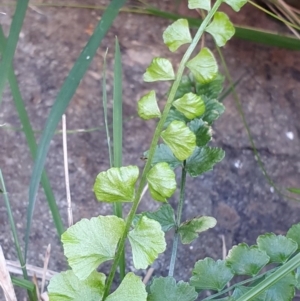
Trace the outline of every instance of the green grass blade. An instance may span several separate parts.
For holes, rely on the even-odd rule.
[[[287,188],[287,192],[288,191],[295,194],[300,194],[300,188]]]
[[[269,276],[267,277],[258,284],[252,288],[236,300],[237,301],[245,301],[252,300],[261,293],[273,285],[281,279],[286,276],[300,266],[300,253],[298,253],[298,254],[280,267],[273,273]]]
[[[113,167],[122,167],[122,129],[123,125],[122,118],[122,69],[120,49],[117,37],[116,39],[115,46],[114,69],[114,77],[113,100]],[[116,215],[122,218],[122,211],[120,207]],[[117,205],[119,204],[114,204]]]
[[[27,212],[26,241],[28,241],[35,202],[36,195],[49,148],[51,140],[55,132],[56,127],[73,96],[79,84],[90,64],[102,40],[118,14],[119,10],[127,0],[112,0],[107,8],[89,40],[78,58],[59,92],[55,102],[47,119],[45,127],[38,147],[37,154],[30,182],[29,193],[29,204]],[[27,255],[28,244],[25,242],[25,259]]]
[[[0,105],[2,101],[2,96],[5,85],[9,71],[10,67],[11,67],[20,32],[22,27],[28,5],[29,0],[22,0],[17,2],[17,4],[14,16],[13,17],[7,42],[7,46],[2,56],[2,59],[0,63]]]
[[[16,226],[11,208],[10,203],[6,189],[1,169],[0,170],[0,180],[1,186],[3,190],[3,195],[10,225],[13,236],[14,243],[18,258],[22,271],[24,279],[25,282],[25,280],[28,282],[32,284],[29,280],[25,262],[23,257],[22,254],[21,248],[18,237],[17,233]],[[28,294],[30,300],[35,300],[34,295],[32,292],[32,290],[27,288]]]
[[[106,78],[106,64],[107,50],[104,57],[103,65],[102,84],[102,96],[103,104],[104,118],[106,134],[108,148],[109,156],[110,167],[114,166],[113,165],[112,156],[111,144],[110,142],[111,140],[110,135],[108,122],[107,105],[107,97]]]
[[[113,101],[113,167],[122,167],[122,133],[123,129],[122,110],[122,66],[120,48],[119,43],[116,37],[115,46],[114,69],[114,78]],[[120,275],[121,281],[125,276],[125,253],[124,250],[119,263],[120,271]],[[114,214],[122,219],[122,203],[114,203]]]
[[[241,75],[234,83],[229,85],[229,86],[218,98],[219,101],[222,102],[224,101],[226,97],[232,93],[234,89],[235,89],[246,74],[247,73],[245,73]]]
[[[288,49],[293,50],[300,50],[300,40],[289,36],[281,35],[272,32],[254,28],[248,27],[244,27],[235,25],[235,33],[234,37],[245,40],[271,46],[279,47]],[[146,11],[153,15],[164,18],[172,20],[176,20],[180,18],[184,18],[188,20],[190,27],[198,28],[202,22],[202,19],[191,18],[180,15],[167,12],[156,9],[151,7],[146,9]]]
[[[36,157],[37,146],[33,130],[20,92],[15,74],[11,66],[8,75],[8,79],[16,110],[17,110],[19,117],[27,142],[30,151],[33,159]],[[45,171],[43,171],[41,181],[45,194],[53,219],[55,225],[57,230],[59,238],[64,231],[64,227],[62,221],[55,199],[48,177]],[[6,45],[6,39],[1,26],[0,27],[0,52],[3,53]]]
[[[25,279],[19,278],[20,277],[11,276],[12,283],[17,286],[23,288],[32,292],[36,291],[35,290],[35,286],[32,282]]]

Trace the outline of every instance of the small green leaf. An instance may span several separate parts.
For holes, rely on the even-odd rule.
[[[85,300],[94,301],[98,301],[102,299],[104,290],[105,282],[105,278],[106,278],[104,274],[93,271],[88,278],[81,282],[76,276],[72,270],[68,270],[68,271],[57,274],[52,277],[48,286],[49,301],[81,301]]]
[[[292,301],[295,295],[295,289],[296,281],[294,273],[291,273],[286,276],[278,281],[263,293],[263,299],[259,294],[260,299],[258,300],[253,300],[256,301]]]
[[[173,106],[179,111],[184,114],[187,118],[191,120],[202,115],[205,111],[205,106],[204,102],[201,98],[201,97],[191,92],[186,94],[182,97],[178,99],[177,99],[173,102]]]
[[[143,216],[137,223],[134,229],[129,232],[128,237],[132,248],[133,256],[133,262],[136,269],[145,269],[151,264],[152,264],[159,254],[165,251],[166,247],[165,237],[160,225],[157,221],[150,219],[145,216]]]
[[[225,109],[224,105],[217,100],[215,99],[209,99],[203,98],[203,99],[205,103],[205,107],[206,109],[204,114],[202,117],[202,119],[208,123],[210,125],[211,125],[213,121],[217,120],[220,116],[225,110]]]
[[[196,262],[195,266],[192,272],[193,275],[190,280],[190,284],[198,290],[202,290],[203,289],[221,291],[225,286],[233,277],[234,275],[230,268],[226,265],[225,261],[221,260],[214,261],[213,259],[209,258],[205,258],[204,260],[200,260]]]
[[[228,5],[232,7],[232,9],[236,11],[237,12],[239,11],[242,6],[246,4],[248,0],[224,0],[224,2],[228,4]]]
[[[168,127],[171,122],[175,120],[184,122],[185,124],[190,121],[180,112],[173,107],[172,107],[169,112],[165,123],[164,126],[164,128]]]
[[[186,65],[190,70],[197,81],[201,83],[205,83],[209,82],[213,80],[217,77],[218,73],[218,66],[214,56],[212,52],[207,48],[202,48],[202,49],[198,55],[189,61],[188,61]]]
[[[169,50],[173,52],[177,50],[180,46],[191,42],[192,38],[190,33],[188,21],[185,19],[178,19],[173,23],[164,31],[163,36],[164,43],[169,47]]]
[[[287,188],[288,191],[295,194],[300,194],[300,188]]]
[[[252,288],[250,287],[242,286],[238,286],[234,291],[232,295],[234,301],[235,300],[236,300],[241,297],[248,291]],[[260,299],[261,298],[265,296],[265,292],[264,292],[259,295],[259,300],[256,299],[258,298],[255,298],[251,301],[259,301]]]
[[[300,223],[293,225],[288,231],[286,235],[287,238],[291,239],[297,243],[298,245],[298,251],[300,248]]]
[[[170,61],[164,58],[154,58],[151,63],[149,67],[147,68],[146,72],[143,77],[144,81],[147,82],[161,81],[168,80],[174,80],[175,78],[174,70]]]
[[[253,246],[249,247],[246,243],[242,243],[236,246],[235,246],[230,250],[226,259],[226,263],[236,274],[241,275],[247,275],[254,276],[268,263],[270,258],[265,251],[260,250],[257,246]]]
[[[203,232],[211,228],[215,227],[215,226],[217,222],[215,218],[207,216],[200,216],[202,217],[197,217],[187,221],[181,224],[178,230],[179,233],[183,244],[188,244],[190,243],[197,238],[199,233]]]
[[[155,152],[152,160],[152,164],[154,165],[161,162],[165,162],[169,164],[171,168],[175,169],[175,168],[181,164],[181,160],[180,162],[174,155],[171,150],[167,145],[163,144],[158,144],[155,150]],[[145,156],[147,159],[148,153],[146,151]]]
[[[197,147],[196,148],[194,152],[187,160],[186,165],[186,169],[190,176],[195,177],[213,169],[214,165],[219,162],[224,158],[225,154],[225,153],[222,149],[218,148],[213,148],[206,146],[205,146],[201,148]]]
[[[156,95],[154,89],[147,94],[142,97],[138,102],[138,114],[142,119],[146,120],[154,118],[161,117],[161,113],[159,108],[157,104]]]
[[[176,189],[176,183],[175,174],[167,162],[163,162],[155,164],[148,173],[147,178],[149,189],[151,195],[154,200],[162,202],[166,202],[166,199],[172,196]]]
[[[179,121],[175,121],[171,122],[167,128],[167,129],[162,132],[161,136],[164,141],[170,148],[174,154],[176,158],[182,161],[188,158],[193,152],[196,146],[196,137],[194,133],[188,128],[184,122]]]
[[[211,7],[211,0],[188,0],[188,8],[191,9],[203,9],[205,10],[210,11]]]
[[[250,300],[252,301],[287,301],[291,300],[289,294],[292,292],[288,289],[290,288],[284,284],[286,282],[281,280],[279,280],[279,284],[277,287],[277,283],[261,293],[255,297]],[[238,286],[234,291],[232,295],[233,299],[231,300],[236,300],[240,298],[252,288],[250,287],[242,286]],[[281,293],[277,294],[277,290],[281,290],[282,288],[283,290],[282,295]]]
[[[64,249],[64,253],[68,260],[68,262],[76,276],[81,280],[85,279],[103,262],[114,259],[115,251],[119,240],[124,232],[125,226],[124,220],[114,216],[99,216],[89,219],[83,219],[74,225],[68,228],[67,231],[63,233],[61,238]]]
[[[155,278],[150,286],[149,291],[150,291],[148,297],[147,301],[193,301],[197,299],[198,295],[194,287],[185,282],[179,281],[176,285],[176,280],[172,277],[158,277],[160,278]]]
[[[94,186],[94,190],[96,197],[98,201],[111,202],[132,202],[134,198],[135,194],[135,184],[138,178],[139,174],[139,170],[137,166],[126,166],[128,167],[115,168],[111,168],[105,172],[99,173],[96,179]]]
[[[151,212],[145,212],[141,214],[144,215],[151,219],[155,220],[160,223],[161,227],[164,232],[166,232],[170,230],[174,227],[175,227],[175,222],[174,211],[171,205],[167,204],[163,204],[157,211]]]
[[[190,129],[193,131],[196,136],[196,145],[200,147],[203,146],[204,146],[211,140],[212,134],[212,130],[210,126],[206,122],[201,119],[193,119],[189,124]]]
[[[219,96],[223,89],[223,86],[225,77],[218,73],[216,77],[214,80],[207,83],[198,83],[196,80],[195,84],[196,94],[198,95],[205,96],[206,99],[218,99]]]
[[[205,30],[207,32],[211,34],[214,38],[218,46],[221,47],[225,45],[227,41],[231,39],[235,33],[235,29],[233,25],[230,21],[230,20],[226,14],[222,12],[216,12],[213,20]]]
[[[176,99],[180,98],[185,94],[191,92],[195,91],[194,90],[195,83],[192,80],[192,75],[190,72],[190,76],[186,75],[183,75],[181,79],[180,83],[175,95],[174,99]],[[196,93],[199,95],[201,94]]]
[[[142,281],[139,277],[134,274],[135,273],[129,272],[125,277],[118,288],[117,288],[115,292],[114,292],[105,299],[107,301],[145,301],[147,300],[147,294],[144,283]],[[82,300],[91,301],[88,299],[82,299]]]
[[[281,235],[278,235],[278,236],[273,233],[267,233],[263,235],[260,235],[257,239],[257,244],[259,248],[260,249],[266,252],[267,254],[270,258],[270,262],[281,263],[283,263],[287,261],[293,253],[297,250],[298,246],[298,244],[293,240]]]

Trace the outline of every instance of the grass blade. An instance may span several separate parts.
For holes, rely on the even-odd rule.
[[[116,36],[115,46],[114,69],[114,79],[113,102],[113,167],[122,167],[122,135],[123,128],[122,113],[122,68],[120,48],[119,43]],[[124,250],[119,263],[120,270],[120,274],[121,282],[125,275],[125,253]],[[122,203],[114,203],[114,214],[122,219]]]
[[[11,276],[12,283],[17,286],[25,289],[32,292],[35,292],[36,287],[35,286],[32,282],[25,279],[19,278],[20,277]]]
[[[16,110],[17,110],[19,117],[26,139],[27,143],[33,159],[36,157],[37,146],[33,130],[20,92],[15,74],[11,66],[8,75],[8,79]],[[62,221],[55,199],[48,177],[45,171],[43,171],[41,181],[45,194],[57,231],[59,237],[64,231],[64,227]],[[1,26],[0,27],[0,52],[3,53],[6,45],[6,39]]]
[[[254,28],[248,27],[239,26],[235,25],[235,33],[234,37],[241,39],[266,45],[284,48],[292,50],[300,50],[300,40],[289,36],[281,35],[272,32]],[[152,8],[146,8],[146,11],[150,14],[172,20],[178,20],[176,19],[184,18],[188,20],[190,27],[198,28],[203,21],[200,19],[192,18],[184,16],[163,11],[159,10],[155,8],[151,7]]]
[[[113,167],[122,167],[122,128],[123,124],[122,119],[122,69],[120,49],[117,37],[115,43],[114,71],[114,78],[113,101]],[[117,216],[122,217],[122,207],[115,206],[115,209],[119,208],[116,213]],[[116,206],[120,204],[115,204]]]
[[[300,188],[287,188],[288,191],[295,194],[300,194]]]
[[[48,117],[45,127],[42,134],[41,140],[38,147],[36,159],[31,177],[29,191],[29,203],[27,213],[27,224],[25,238],[26,236],[25,247],[25,258],[26,260],[28,245],[28,241],[36,196],[42,172],[46,159],[50,143],[56,128],[61,118],[76,90],[79,84],[90,64],[102,40],[118,14],[119,10],[126,1],[127,0],[112,0],[107,8],[89,40],[87,44],[82,51],[65,81],[60,91]]]
[[[2,96],[5,85],[9,71],[10,67],[11,67],[20,32],[22,27],[28,5],[29,0],[22,0],[17,2],[17,4],[14,16],[11,25],[9,35],[7,41],[7,46],[2,56],[2,59],[0,63],[0,105],[2,101]]]
[[[1,186],[3,190],[3,195],[10,225],[13,236],[15,247],[22,271],[24,279],[30,282],[29,280],[25,262],[22,253],[17,233],[16,226],[11,208],[10,203],[6,189],[1,169],[0,170],[0,180]],[[31,290],[27,289],[29,298],[31,300],[35,300],[34,295]]]
[[[237,87],[240,82],[244,77],[247,74],[245,73],[241,75],[233,84],[229,84],[229,88],[228,86],[227,89],[223,92],[222,93],[218,98],[219,101],[222,102],[224,101],[227,96],[231,94],[236,87]]]
[[[108,148],[109,156],[110,167],[112,167],[113,166],[112,155],[111,145],[110,140],[111,142],[110,135],[108,122],[107,105],[107,97],[106,78],[106,64],[107,50],[104,57],[103,65],[102,84],[102,96],[103,104],[104,118],[106,134]]]
[[[254,300],[254,298],[267,289],[273,285],[281,279],[286,276],[300,266],[300,253],[297,254],[297,255],[281,266],[273,273],[269,276],[268,276],[263,280],[255,286],[253,287],[240,297],[235,301],[243,301]]]

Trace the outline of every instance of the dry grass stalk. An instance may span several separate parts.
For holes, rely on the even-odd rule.
[[[43,271],[42,279],[41,290],[40,294],[42,295],[43,291],[44,292],[46,277],[47,272],[48,268],[49,258],[50,260],[51,245],[49,244],[46,251],[45,255]]]
[[[297,26],[300,26],[300,9],[298,8],[300,1],[296,2],[284,0],[265,0],[263,1],[270,10],[278,16]],[[296,37],[300,39],[300,35],[298,31],[290,25],[286,24],[286,25],[289,29]],[[294,5],[296,6],[291,6]]]
[[[17,301],[17,300],[13,286],[12,282],[11,281],[10,275],[7,267],[6,262],[2,249],[1,245],[0,247],[0,285],[2,288],[4,292],[5,297],[7,301]]]
[[[72,205],[71,198],[70,188],[69,179],[68,159],[67,144],[66,124],[66,118],[65,113],[62,117],[62,128],[63,146],[64,166],[65,176],[66,192],[68,208],[68,225],[69,227],[73,225]]]
[[[28,264],[26,264],[27,271],[29,276],[33,276],[35,273],[37,278],[42,279],[44,274],[45,274],[45,280],[49,281],[54,275],[58,274],[57,272],[47,269],[46,273],[45,273],[43,268],[38,267]],[[7,270],[11,273],[17,274],[18,275],[22,275],[22,271],[19,262],[15,261],[6,260],[6,262]]]

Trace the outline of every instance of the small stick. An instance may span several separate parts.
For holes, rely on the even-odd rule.
[[[65,113],[62,117],[62,127],[63,147],[64,167],[65,174],[66,194],[67,198],[68,210],[68,223],[69,227],[73,225],[72,205],[71,200],[70,188],[69,179],[68,160],[67,148],[67,144],[66,125],[66,118]]]
[[[222,233],[221,235],[222,243],[222,257],[224,261],[226,258],[227,251],[225,237]],[[230,286],[230,282],[228,282],[227,285],[228,289]]]
[[[51,248],[51,244],[49,244],[46,250],[44,262],[42,278],[42,281],[40,295],[41,293],[41,296],[44,291],[46,277],[48,266],[49,261],[50,257]]]
[[[143,283],[146,285],[150,279],[154,271],[154,268],[150,267],[145,276],[143,280]]]

